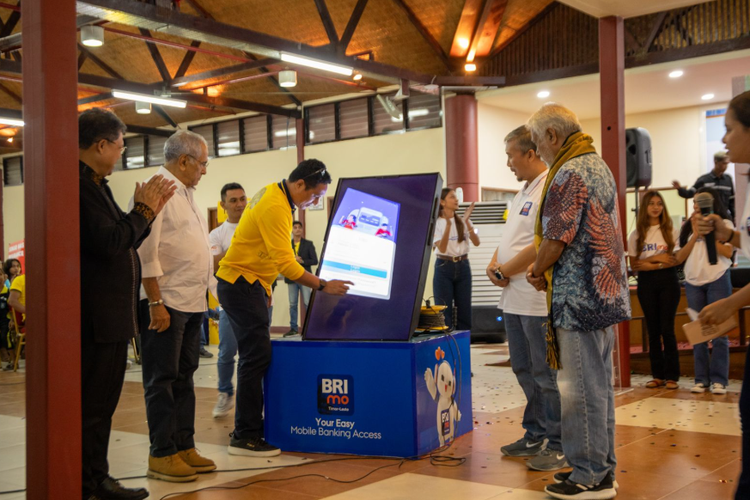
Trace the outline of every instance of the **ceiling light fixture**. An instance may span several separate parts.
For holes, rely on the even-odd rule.
[[[537,94],[538,99],[539,98],[546,98],[550,96],[550,92],[545,90],[543,90],[539,92]]]
[[[683,76],[684,72],[681,70],[673,70],[675,71],[670,72],[668,76],[671,78],[679,78],[679,77]]]
[[[287,53],[281,52],[280,57],[282,61],[314,68],[347,76],[350,76],[354,73],[352,68],[305,57]]]
[[[353,76],[353,80],[358,81],[362,80],[363,76],[361,73],[355,73]]]
[[[14,119],[10,118],[0,117],[0,124],[5,125],[20,127],[24,127],[24,121],[19,119]]]
[[[279,72],[279,85],[286,88],[295,87],[297,84],[297,72],[293,70],[284,70]]]
[[[14,139],[13,137],[8,137],[7,142],[9,143],[13,143]]]
[[[150,114],[152,110],[151,103],[146,102],[136,101],[135,104],[135,108],[137,113],[140,114]]]
[[[457,42],[458,42],[459,47],[460,47],[463,49],[468,49],[470,42],[467,38],[459,38]]]
[[[125,91],[113,90],[112,95],[116,98],[162,105],[181,108],[186,108],[187,102],[183,100],[174,99],[167,97],[160,97],[152,95],[134,93]]]
[[[104,31],[103,27],[99,26],[92,25],[88,25],[81,28],[81,42],[84,46],[93,47],[101,47],[104,43]]]
[[[716,96],[712,93],[707,93],[709,94],[705,94],[700,98],[705,101],[706,100],[710,100],[714,98]]]
[[[472,49],[467,56],[467,62],[473,62],[476,54],[476,50],[474,49]]]
[[[466,64],[465,65],[465,71],[469,72],[473,72],[476,71],[477,67],[476,64],[472,63],[468,63]]]

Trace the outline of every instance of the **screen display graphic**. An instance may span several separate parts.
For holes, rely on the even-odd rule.
[[[352,281],[354,285],[350,287],[349,294],[386,300],[390,299],[396,250],[396,242],[400,204],[396,202],[372,195],[350,188],[346,192],[334,215],[320,269],[319,277],[325,280],[339,279]]]
[[[437,173],[339,179],[331,209],[318,272],[319,277],[326,280],[338,279],[354,282],[345,296],[336,296],[314,291],[306,314],[303,335],[304,340],[376,340],[409,341],[417,322],[427,273],[442,180]]]

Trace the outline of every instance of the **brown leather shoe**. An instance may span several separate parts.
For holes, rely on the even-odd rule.
[[[666,389],[671,390],[675,390],[679,388],[679,386],[677,382],[676,381],[668,380],[667,379],[666,385]]]
[[[173,455],[164,457],[158,457],[149,456],[149,467],[147,473],[147,477],[172,482],[188,482],[196,480],[197,476],[196,471],[183,460],[178,453]]]
[[[650,381],[645,385],[646,388],[653,389],[657,388],[662,387],[666,384],[665,383],[664,381],[660,379],[654,379]]]
[[[198,451],[194,448],[192,448],[187,450],[179,451],[178,454],[183,461],[191,467],[198,473],[205,473],[213,471],[217,468],[215,463],[211,460],[200,455]]]

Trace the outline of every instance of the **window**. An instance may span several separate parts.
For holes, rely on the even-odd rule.
[[[4,170],[4,185],[7,186],[23,185],[23,156],[16,156],[9,158],[5,158],[3,162]]]
[[[311,144],[336,141],[336,131],[335,104],[327,104],[308,108],[307,113],[309,134],[307,143]]]
[[[408,116],[408,127],[410,130],[417,129],[439,127],[442,123],[442,113],[440,96],[413,92],[411,97],[407,100]]]
[[[261,115],[243,119],[244,137],[244,152],[254,152],[265,151],[269,149],[268,132],[268,120],[266,115]]]
[[[240,154],[241,150],[240,145],[240,124],[239,120],[231,120],[233,121],[219,122],[217,128],[218,156],[227,156]]]
[[[392,133],[400,133],[404,132],[403,111],[402,103],[393,100],[393,94],[385,95],[375,96],[373,103],[373,108],[374,134],[377,135]],[[386,111],[386,107],[392,111],[393,115]]]
[[[277,115],[269,115],[272,116],[273,149],[275,150],[284,149],[290,147],[296,147],[296,120],[293,118]]]
[[[206,140],[208,148],[208,158],[215,158],[216,154],[214,139],[214,132],[213,134],[214,124],[209,124],[191,128],[190,130],[202,136]]]
[[[164,150],[164,145],[167,139],[166,137],[149,135],[148,140],[148,150],[147,154],[148,158],[148,164],[150,167],[161,166],[165,163]]]
[[[340,138],[347,139],[368,136],[368,103],[367,99],[352,99],[354,100],[339,102],[339,116]]]
[[[127,149],[123,157],[124,165],[125,169],[134,169],[146,167],[145,150],[145,141],[143,136],[135,136],[133,137],[126,138],[124,142]]]

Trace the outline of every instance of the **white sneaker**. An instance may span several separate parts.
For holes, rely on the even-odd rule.
[[[234,407],[234,401],[232,397],[225,393],[219,393],[218,399],[212,413],[214,418],[221,418],[227,416]]]
[[[696,393],[696,394],[700,393],[704,393],[706,389],[705,385],[701,383],[697,383],[691,390],[691,393]]]
[[[722,395],[726,394],[727,391],[725,386],[719,383],[713,383],[711,387],[711,391],[713,394]]]

